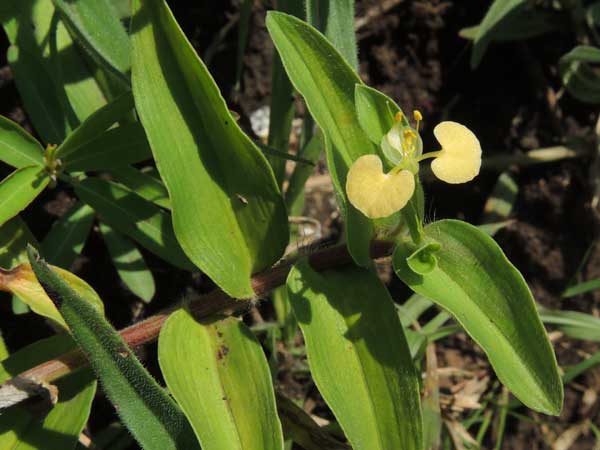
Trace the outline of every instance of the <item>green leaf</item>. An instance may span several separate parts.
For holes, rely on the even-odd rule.
[[[287,283],[290,300],[304,336],[311,373],[320,392],[331,409],[355,450],[422,449],[422,428],[418,381],[418,376],[413,364],[402,328],[389,294],[374,272],[354,267],[320,273],[314,272],[306,261],[302,261],[291,270]]]
[[[58,144],[64,140],[66,134],[106,102],[104,96],[92,74],[87,62],[73,42],[65,26],[57,17],[51,0],[5,0],[0,8],[0,20],[13,47],[9,50],[8,59],[15,73],[16,83],[25,104],[26,109],[36,129],[46,143]]]
[[[474,68],[478,66],[489,44],[492,39],[496,28],[512,14],[517,14],[523,9],[527,7],[529,2],[528,0],[495,0],[491,6],[480,24],[475,37],[471,58],[471,67]]]
[[[79,0],[75,2],[68,0],[53,0],[55,6],[61,14],[61,18],[66,22],[79,43],[92,57],[96,61],[118,78],[124,84],[128,84],[128,73],[130,69],[129,51],[130,53],[129,38],[109,0]]]
[[[3,180],[0,184],[0,226],[15,216],[29,205],[41,192],[49,184],[49,179],[43,168],[39,166],[31,166],[18,169]]]
[[[541,320],[546,324],[551,324],[557,326],[560,331],[573,338],[591,341],[600,342],[600,318],[587,314],[575,311],[557,310],[555,311],[540,307],[538,310]]]
[[[600,289],[600,278],[595,279],[582,282],[569,287],[560,295],[564,298],[567,298],[593,291]]]
[[[112,125],[124,117],[133,109],[134,105],[133,96],[129,90],[119,96],[109,103],[100,108],[92,114],[71,133],[67,137],[61,145],[56,150],[56,158],[68,158],[72,153],[76,152],[90,142],[97,138]]]
[[[90,370],[83,368],[55,382],[58,392],[58,402],[42,420],[33,416],[22,407],[12,407],[10,411],[0,415],[0,448],[15,450],[66,450],[74,448],[87,421],[96,389],[96,383]],[[62,334],[38,341],[18,351],[0,363],[0,383],[4,383],[13,377],[37,365],[71,350],[76,346],[68,335]]]
[[[283,426],[286,438],[289,438],[306,450],[351,450],[349,445],[338,441],[317,424],[309,414],[287,397],[277,393],[276,397],[278,410]]]
[[[17,168],[23,168],[27,166],[36,165],[43,166],[43,148],[36,139],[14,122],[3,116],[0,116],[0,161]]]
[[[571,95],[583,102],[596,104],[600,102],[600,77],[590,64],[600,64],[600,49],[595,47],[585,45],[581,45],[574,48],[560,59],[559,64],[559,71],[564,85]]]
[[[0,226],[0,268],[10,269],[18,264],[27,261],[26,248],[28,243],[36,245],[37,242],[27,225],[18,215],[11,219]]]
[[[142,255],[132,242],[105,224],[100,224],[100,230],[119,276],[126,286],[136,295],[146,302],[150,302],[155,293],[155,286],[154,279],[144,260]]]
[[[50,33],[50,73],[55,77],[55,83],[64,102],[63,107],[69,117],[74,116],[71,120],[73,129],[106,103],[106,98],[92,71],[98,72],[95,67],[89,65],[89,60],[82,55],[81,49],[75,45],[67,28],[63,22],[59,20],[57,15],[53,13],[53,23],[55,27]],[[51,40],[55,34],[55,42]]]
[[[75,261],[81,252],[91,229],[94,218],[94,211],[88,206],[80,202],[74,205],[65,215],[56,221],[42,242],[41,248],[41,252],[48,261],[54,265],[68,269]]]
[[[29,264],[25,263],[16,267],[9,271],[0,271],[0,291],[6,291],[11,293],[18,297],[21,301],[27,305],[37,314],[52,320],[62,327],[68,327],[50,298],[47,296],[42,287],[38,282]],[[92,287],[83,280],[71,273],[58,267],[52,268],[83,298],[94,308],[102,313],[104,312],[104,305]]]
[[[268,141],[268,145],[286,153],[289,151],[289,142],[293,117],[295,112],[294,95],[294,89],[284,69],[279,56],[275,50],[274,51],[271,74],[271,91],[270,114]],[[277,3],[278,10],[300,17],[304,12],[303,4],[302,0],[284,0]],[[285,165],[286,161],[280,158],[272,157],[268,157],[277,180],[279,186],[281,186],[285,175]]]
[[[0,268],[10,269],[21,263],[27,261],[26,249],[28,244],[39,246],[36,239],[33,235],[24,221],[18,216],[16,216],[0,226]],[[23,314],[29,312],[29,307],[21,300],[17,297],[13,295],[12,302],[12,310],[15,315]]]
[[[492,192],[485,203],[482,221],[487,224],[504,221],[509,217],[515,203],[519,189],[517,184],[513,177],[507,172],[502,172],[499,177]]]
[[[75,191],[79,198],[91,206],[101,218],[118,231],[128,236],[150,251],[173,265],[188,270],[193,270],[194,268],[181,249],[175,237],[171,223],[171,216],[162,209],[144,199],[133,192],[117,184],[94,178],[88,178],[74,185]]]
[[[504,42],[520,41],[536,37],[551,32],[563,30],[569,26],[562,12],[548,11],[541,8],[517,8],[506,15],[494,26],[487,39],[488,41],[481,50],[481,56],[482,58],[490,41]],[[459,36],[465,39],[471,40],[475,40],[480,32],[480,25],[464,28],[459,31]]]
[[[235,89],[239,91],[240,87],[244,63],[244,58],[247,45],[250,28],[250,24],[252,17],[253,0],[242,0],[239,10],[238,36],[235,78]]]
[[[358,69],[357,47],[354,23],[354,6],[355,0],[306,0],[306,6],[308,22],[324,34],[327,38],[342,55],[354,70]]]
[[[310,112],[325,134],[328,165],[340,204],[345,215],[346,231],[349,251],[358,265],[368,266],[372,264],[369,252],[369,244],[374,232],[373,223],[347,202],[345,191],[346,176],[351,164],[362,155],[375,153],[375,148],[360,126],[355,108],[354,99],[355,85],[362,83],[357,75],[331,43],[316,30],[301,20],[285,14],[271,11],[267,15],[267,27],[292,83],[304,98]]]
[[[74,340],[85,354],[102,384],[103,389],[116,408],[118,414],[139,443],[146,450],[200,449],[190,427],[183,414],[171,398],[156,382],[142,365],[118,333],[95,308],[90,305],[42,260],[30,246],[29,259],[37,278],[59,309],[70,329]]]
[[[127,166],[111,169],[110,172],[118,182],[122,184],[143,198],[156,204],[166,209],[171,209],[171,204],[167,190],[160,178],[132,167]]]
[[[135,0],[134,4],[132,46],[132,81],[137,110],[146,131],[159,171],[171,197],[174,229],[181,246],[192,261],[228,294],[239,298],[253,295],[250,275],[269,267],[282,256],[288,241],[287,214],[274,177],[265,157],[240,128],[228,109],[214,81],[177,24],[165,2],[160,0],[142,2]]]
[[[31,54],[24,48],[13,45],[7,51],[7,59],[14,74],[17,87],[25,105],[28,115],[31,119],[37,132],[47,143],[56,144],[62,141],[71,129],[52,80],[46,68]]]
[[[249,329],[237,318],[228,318],[210,323],[199,323],[185,310],[179,310],[168,319],[161,331],[159,342],[159,360],[161,369],[169,389],[189,419],[204,450],[219,450],[242,449],[246,450],[283,449],[281,426],[277,414],[271,377],[265,356],[260,345]]]
[[[91,141],[76,149],[63,159],[65,168],[70,171],[96,171],[125,166],[152,158],[152,154],[143,127],[138,123],[130,123],[106,131]]]
[[[294,208],[304,192],[304,187],[307,180],[314,170],[313,166],[297,164],[289,181],[288,187],[285,193],[285,202],[290,214],[294,214]],[[302,150],[301,156],[306,159],[314,163],[317,162],[324,148],[324,143],[322,133],[318,130],[311,138]]]
[[[411,252],[404,246],[398,246],[393,256],[393,264],[397,275],[414,291],[432,300],[450,312],[486,353],[499,379],[527,406],[538,411],[555,415],[559,414],[562,406],[563,392],[555,356],[545,331],[538,316],[531,293],[522,276],[508,260],[498,245],[487,234],[464,222],[453,220],[442,220],[429,225],[424,230],[427,238],[439,243],[441,247],[435,254],[438,266],[428,273],[418,275],[407,259]]]
[[[396,103],[389,97],[373,88],[359,84],[357,84],[355,90],[355,101],[358,120],[360,125],[369,138],[375,145],[380,146],[383,136],[388,133],[395,123],[394,118],[395,114],[402,111]],[[409,125],[406,118],[403,113],[402,122],[405,127]]]

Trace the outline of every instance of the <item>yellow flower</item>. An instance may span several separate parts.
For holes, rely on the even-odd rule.
[[[472,180],[479,173],[481,165],[481,146],[476,136],[465,126],[455,122],[446,121],[437,125],[433,131],[436,138],[443,148],[438,152],[434,152],[438,155],[431,164],[431,168],[435,176],[445,182],[454,184],[467,182]]]
[[[418,163],[425,159],[435,158],[431,165],[432,170],[436,177],[448,183],[462,183],[472,180],[479,172],[481,164],[481,146],[475,135],[466,127],[455,122],[446,121],[437,125],[434,130],[434,135],[442,146],[441,150],[422,154],[422,141],[418,133],[421,116],[420,112],[415,111],[416,129],[401,124],[402,116],[399,112],[395,117],[396,123],[382,139],[381,145],[384,156],[395,167],[387,174],[383,173],[382,161],[375,155],[366,155],[357,159],[350,168],[346,182],[346,191],[350,203],[369,218],[381,218],[389,216],[403,208],[413,195],[415,188],[415,177],[418,173]]]
[[[351,167],[348,173],[346,187],[348,198],[351,204],[369,218],[381,218],[389,216],[404,207],[412,196],[415,188],[414,174],[408,170],[391,171],[387,174],[383,173],[382,163],[379,157],[375,155],[366,155],[357,159]]]

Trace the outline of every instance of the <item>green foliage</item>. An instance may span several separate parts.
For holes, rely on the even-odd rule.
[[[75,2],[64,0],[52,0],[62,18],[77,38],[78,43],[83,46],[96,61],[124,84],[128,84],[128,73],[130,69],[130,58],[129,39],[126,32],[109,0],[79,0]]]
[[[90,369],[81,369],[57,382],[58,400],[45,417],[41,420],[23,407],[14,407],[0,415],[0,448],[15,450],[68,450],[74,448],[87,421],[96,389],[96,382]],[[56,357],[76,347],[73,341],[68,335],[57,335],[50,338],[44,339],[22,349],[0,362],[0,383],[4,383],[14,376],[43,362],[48,358]]]
[[[15,216],[30,204],[48,184],[50,180],[45,172],[41,167],[36,165],[25,167],[18,169],[0,182],[0,226]]]
[[[355,261],[362,266],[370,266],[369,242],[373,236],[373,224],[346,201],[345,186],[347,173],[352,162],[362,155],[374,153],[375,149],[359,125],[354,105],[354,97],[355,85],[362,82],[343,57],[324,36],[301,20],[279,12],[268,12],[267,17],[267,27],[281,58],[290,79],[298,91],[304,98],[311,114],[324,132],[325,137],[328,165],[340,204],[345,216],[345,223],[349,249]]]
[[[476,67],[478,66],[488,45],[493,38],[496,29],[501,26],[503,20],[505,20],[512,14],[517,14],[522,10],[528,6],[528,0],[495,0],[486,14],[478,28],[474,36],[473,49],[471,57],[471,66]]]
[[[0,115],[0,161],[19,169],[33,165],[43,165],[43,149],[39,142],[17,124]]]
[[[267,267],[281,257],[288,240],[286,211],[272,172],[263,154],[242,131],[229,111],[214,81],[177,25],[164,1],[154,1],[134,2],[132,49],[132,75],[135,101],[160,173],[169,191],[173,208],[173,224],[177,237],[188,257],[226,292],[235,297],[253,296],[250,275]]]
[[[106,102],[105,97],[84,58],[77,49],[70,35],[62,22],[54,19],[54,7],[51,0],[6,0],[0,7],[0,21],[12,45],[8,50],[7,58],[15,75],[16,83],[26,108],[36,130],[46,143],[57,144],[63,141],[66,135],[83,120]],[[68,75],[63,72],[68,68]]]
[[[399,320],[388,292],[375,274],[367,270],[354,267],[317,274],[305,260],[296,265],[290,274],[287,282],[290,301],[306,342],[307,354],[312,375],[321,394],[332,410],[354,449],[422,449],[422,427],[417,373],[414,367]]]
[[[32,267],[39,281],[60,312],[71,331],[73,338],[84,353],[102,384],[103,389],[115,407],[119,415],[136,439],[145,450],[174,450],[180,448],[192,449],[199,448],[191,429],[181,410],[148,373],[113,327],[92,307],[41,259],[30,246],[29,259]]]
[[[0,160],[16,170],[0,183],[0,267],[0,289],[22,299],[35,312],[72,333],[41,341],[0,363],[0,383],[52,357],[67,363],[76,341],[127,429],[144,449],[287,449],[299,445],[306,449],[421,449],[439,440],[442,416],[432,343],[464,329],[485,351],[500,381],[531,409],[555,415],[561,411],[563,391],[556,360],[540,319],[571,337],[598,341],[598,319],[578,312],[538,310],[521,275],[488,235],[507,225],[518,187],[508,174],[501,175],[484,209],[484,223],[479,229],[456,220],[434,221],[425,227],[425,198],[418,171],[414,170],[414,194],[402,210],[373,221],[353,207],[345,194],[349,169],[362,155],[380,155],[386,177],[395,168],[381,149],[382,138],[398,123],[408,128],[409,122],[393,99],[362,83],[358,74],[353,0],[281,0],[265,20],[276,49],[272,70],[271,118],[268,144],[256,143],[242,131],[203,61],[198,57],[164,0],[134,0],[131,11],[117,0],[6,0],[0,4],[0,20],[11,44],[7,56],[29,118],[46,148],[14,122],[0,116]],[[103,304],[94,290],[74,273],[48,265],[30,250],[31,266],[26,263],[25,245],[36,240],[18,214],[47,187],[58,186],[79,198],[70,211],[58,219],[38,247],[49,262],[69,269],[81,252],[95,221],[120,279],[128,289],[146,303],[155,296],[156,284],[140,250],[146,249],[176,268],[204,273],[221,288],[183,308],[172,304],[165,311],[118,334],[103,317]],[[323,148],[343,218],[345,247],[335,248],[295,262],[284,287],[272,294],[277,321],[257,319],[249,329],[240,318],[230,316],[280,284],[290,263],[278,264],[291,238],[299,240],[287,249],[290,255],[300,243],[300,232],[288,230],[288,216],[302,216],[305,184]],[[88,368],[62,378],[50,369],[49,381],[59,386],[59,403],[39,422],[19,405],[13,415],[0,415],[0,448],[72,449],[89,413],[96,382]],[[496,0],[479,26],[461,32],[473,42],[472,65],[478,65],[490,41],[519,40],[562,28],[565,14],[521,0]],[[336,419],[329,427],[320,427],[293,401],[273,392],[283,352],[293,373],[308,371]],[[581,45],[560,59],[560,74],[569,93],[585,101],[598,103],[600,49]],[[375,272],[371,253],[393,249],[394,272],[416,294],[399,306]],[[126,342],[137,345],[155,339],[163,323],[158,352],[160,367],[172,398],[142,366]],[[296,152],[290,154],[290,130],[295,111],[295,90],[308,104]],[[239,83],[253,2],[244,1],[241,13],[236,79]],[[496,405],[498,446],[512,405]],[[564,374],[567,381],[600,361],[596,354]],[[120,425],[95,435],[93,444],[100,448],[123,429]],[[598,286],[595,281],[568,289],[564,295],[576,295]],[[491,417],[472,419],[480,425],[478,440],[484,439]],[[591,4],[585,19],[595,27],[597,12]],[[287,159],[297,161],[291,174],[285,172]],[[537,156],[529,153],[517,162],[530,163]],[[303,334],[305,347],[297,335],[296,320]],[[131,445],[126,436],[116,447]]]
[[[564,17],[559,13],[533,6],[527,0],[496,0],[492,5],[479,25],[465,28],[460,31],[460,36],[473,41],[473,48],[471,58],[471,65],[474,69],[479,65],[490,43],[494,41],[502,42],[511,41],[519,41],[539,36],[550,32],[563,30],[567,25]]]
[[[126,92],[100,108],[92,114],[71,133],[67,137],[56,150],[56,157],[66,159],[78,153],[86,153],[86,144],[93,141],[112,125],[116,122],[124,118],[134,107],[134,101],[131,92]]]
[[[182,251],[175,237],[171,223],[170,215],[162,209],[119,184],[92,178],[87,178],[75,184],[75,191],[80,198],[94,209],[100,217],[115,229],[128,236],[150,251],[174,265],[185,269],[192,270],[193,266]]]
[[[437,268],[424,270],[410,258],[413,251],[410,247],[398,246],[393,257],[394,268],[398,276],[414,291],[434,301],[451,313],[486,353],[500,380],[528,407],[549,414],[558,415],[562,407],[563,391],[554,354],[537,313],[533,299],[528,287],[520,274],[506,258],[497,244],[488,236],[473,226],[463,222],[452,220],[444,220],[428,225],[424,230],[427,237],[441,246],[432,256],[437,261]]]
[[[65,169],[71,171],[81,171],[104,170],[122,167],[150,159],[152,155],[144,130],[139,123],[131,123],[107,130],[81,147],[79,151],[75,151],[64,158]]]
[[[198,322],[185,310],[179,310],[170,317],[161,332],[159,342],[159,362],[168,387],[188,418],[204,450],[219,450],[242,449],[246,450],[283,449],[283,438],[275,404],[272,382],[267,362],[259,343],[244,323],[233,317],[205,324]]]
[[[291,129],[295,110],[294,101],[294,89],[284,69],[278,53],[274,49],[271,80],[272,80],[271,91],[270,118],[269,125],[268,144],[273,147],[281,151],[287,152],[288,148]],[[278,3],[278,9],[283,12],[299,17],[303,16],[304,10],[302,0],[283,0]],[[270,157],[269,160],[279,185],[281,186],[285,175],[285,159],[274,157]]]
[[[158,176],[153,175],[150,171],[142,171],[129,166],[114,168],[110,170],[111,175],[119,182],[143,198],[156,204],[166,209],[171,209],[171,204],[167,189]]]
[[[80,253],[90,232],[94,218],[94,212],[89,206],[79,202],[73,206],[65,215],[55,222],[43,241],[40,249],[45,258],[48,262],[60,267],[67,269],[73,264]]]
[[[560,59],[559,64],[559,70],[564,85],[571,95],[583,102],[595,104],[600,103],[600,77],[591,65],[600,63],[600,48],[585,45],[581,45],[574,48]]]
[[[155,293],[155,286],[154,279],[143,258],[142,254],[131,241],[117,232],[106,224],[101,224],[100,229],[105,243],[113,260],[113,263],[123,283],[136,295],[146,302],[150,302]]]
[[[354,30],[354,0],[306,0],[306,9],[307,21],[317,29],[321,31],[334,46],[339,51],[354,70],[358,70],[358,65],[356,36]]]

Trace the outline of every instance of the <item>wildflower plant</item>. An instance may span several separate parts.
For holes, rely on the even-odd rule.
[[[291,95],[296,89],[308,107],[300,156],[286,156],[293,109],[270,142],[283,145],[267,157],[239,125],[204,62],[199,58],[164,0],[133,0],[132,9],[119,16],[108,1],[35,0],[35,10],[16,0],[7,2],[3,25],[12,44],[9,57],[22,98],[43,144],[9,119],[0,118],[0,159],[15,171],[0,183],[0,288],[50,322],[57,334],[6,357],[0,368],[0,409],[42,392],[51,399],[50,412],[38,422],[19,404],[16,416],[0,415],[0,429],[29,431],[0,434],[0,448],[14,448],[23,436],[40,440],[51,431],[55,439],[47,448],[65,450],[75,446],[88,417],[98,380],[127,430],[145,450],[204,449],[283,450],[285,436],[305,448],[353,448],[357,450],[422,450],[426,444],[423,419],[421,366],[430,335],[411,328],[375,269],[374,259],[391,255],[394,274],[422,300],[435,302],[484,350],[499,380],[527,407],[553,416],[560,413],[564,394],[555,356],[526,282],[492,238],[478,227],[455,219],[425,223],[421,170],[431,160],[431,172],[446,184],[467,183],[480,173],[482,153],[478,138],[466,126],[447,120],[432,130],[441,148],[423,150],[421,115],[417,110],[409,122],[393,99],[366,85],[358,78],[353,22],[353,1],[307,2],[307,21],[281,12],[268,12],[266,24],[278,54],[272,78],[278,82],[272,110],[292,109]],[[212,293],[177,304],[119,332],[104,318],[106,307],[93,288],[69,271],[96,223],[122,282],[146,303],[154,297],[154,278],[138,247],[157,255],[175,270],[204,273],[218,286]],[[289,216],[294,215],[309,171],[299,162],[316,161],[323,147],[344,224],[344,238],[337,246],[305,254],[284,254],[291,237]],[[290,326],[302,332],[311,376],[349,444],[319,426],[289,399],[275,391],[272,376],[277,373],[277,338]],[[39,244],[19,215],[44,189],[67,188],[78,201]],[[278,323],[267,330],[251,329],[238,317],[277,288],[273,295]],[[131,349],[158,338],[158,362],[169,393],[156,382]],[[299,161],[286,184],[281,161],[274,154]],[[285,11],[303,15],[305,10],[281,1]],[[79,74],[75,78],[64,77],[57,67]],[[318,18],[323,15],[336,26],[325,27]],[[19,391],[23,380],[35,387]],[[425,394],[423,404],[429,408],[432,398]],[[268,361],[261,344],[272,350]]]

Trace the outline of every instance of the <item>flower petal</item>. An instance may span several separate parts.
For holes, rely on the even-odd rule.
[[[414,175],[409,170],[403,170],[397,173],[383,174],[382,162],[377,155],[366,155],[357,159],[349,170],[346,183],[346,190],[348,198],[351,204],[366,216],[372,218],[381,218],[389,216],[403,208],[413,195],[415,187]]]
[[[449,121],[445,121],[437,125],[434,130],[434,134],[436,138],[442,146],[441,154],[431,164],[431,168],[436,177],[448,183],[454,184],[468,182],[478,175],[481,165],[481,148],[478,138],[466,127],[458,123]]]

